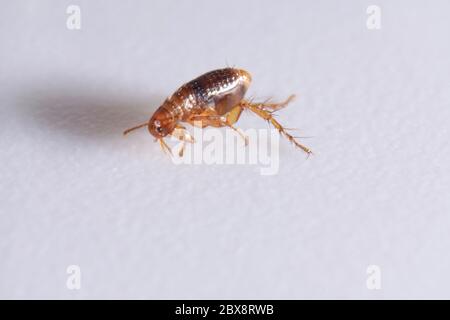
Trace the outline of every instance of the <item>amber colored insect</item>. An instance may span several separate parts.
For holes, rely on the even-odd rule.
[[[193,138],[181,123],[186,123],[199,126],[203,128],[208,126],[217,127],[228,127],[239,133],[247,143],[246,137],[234,125],[238,120],[243,110],[249,110],[270,123],[283,135],[296,146],[300,148],[309,155],[313,152],[309,148],[299,143],[273,116],[274,112],[283,108],[295,97],[291,95],[285,102],[277,103],[261,102],[259,103],[243,99],[252,79],[251,75],[245,70],[233,68],[225,68],[206,73],[180,87],[175,93],[168,97],[147,122],[124,131],[124,135],[138,128],[147,127],[149,131],[160,143],[162,149],[172,152],[163,139],[170,134],[183,142],[180,153],[182,157],[185,142],[194,142]]]

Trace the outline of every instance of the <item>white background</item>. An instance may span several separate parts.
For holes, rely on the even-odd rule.
[[[448,1],[275,1],[271,0],[181,1],[2,1],[0,15],[0,298],[357,298],[450,298],[450,235],[450,171],[449,121],[450,117],[450,25]],[[295,103],[281,112],[278,119],[289,127],[301,127],[301,134],[314,137],[303,141],[316,152],[309,159],[282,139],[278,175],[261,176],[257,165],[174,165],[144,129],[124,139],[122,130],[146,120],[165,98],[183,83],[203,73],[229,64],[251,71],[254,80],[248,94],[256,97],[282,99],[293,92],[299,95]],[[382,290],[366,289],[366,267],[379,264],[382,272]],[[81,30],[66,29],[66,7],[72,3],[81,6]],[[66,289],[66,267],[73,264],[81,266],[81,291]],[[381,30],[368,30],[366,8],[373,3],[381,6]],[[251,114],[244,114],[238,124],[244,128],[267,128],[265,123]]]

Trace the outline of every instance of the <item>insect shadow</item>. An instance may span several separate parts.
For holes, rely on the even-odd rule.
[[[27,126],[38,126],[40,130],[50,130],[55,134],[71,140],[83,138],[91,142],[101,140],[115,140],[123,138],[123,131],[136,123],[146,121],[164,100],[163,96],[151,96],[145,97],[123,92],[110,87],[96,88],[87,85],[65,84],[58,84],[53,86],[39,87],[33,87],[28,90],[22,91],[19,97],[22,105],[21,116]]]

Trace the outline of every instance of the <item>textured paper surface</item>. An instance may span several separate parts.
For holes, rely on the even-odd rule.
[[[450,149],[449,145],[450,93],[449,1],[376,1],[381,10],[381,30],[369,30],[366,26],[368,1],[357,1],[196,1],[75,1],[81,8],[81,30],[68,30],[66,25],[68,1],[14,1],[2,4],[0,15],[0,165],[0,298],[10,298],[449,298]],[[173,165],[145,130],[123,138],[122,130],[146,120],[166,96],[183,83],[203,73],[229,64],[250,70],[254,78],[249,94],[255,97],[281,99],[295,92],[299,98],[278,117],[287,126],[301,128],[300,135],[314,137],[303,141],[316,152],[308,160],[284,140],[280,142],[280,169],[277,175],[261,176],[257,165]],[[81,269],[81,290],[68,290],[66,267],[77,264]],[[367,290],[367,266],[378,265],[381,269],[381,290]],[[238,124],[244,128],[267,128],[266,123],[246,113]]]

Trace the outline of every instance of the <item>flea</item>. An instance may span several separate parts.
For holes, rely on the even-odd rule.
[[[132,131],[146,126],[149,131],[159,142],[163,150],[171,153],[170,148],[163,139],[169,135],[175,137],[184,142],[179,153],[182,157],[185,142],[194,142],[193,138],[181,123],[186,123],[204,128],[209,126],[216,127],[228,127],[240,134],[247,143],[247,138],[234,125],[240,117],[243,110],[248,110],[270,123],[284,136],[291,142],[308,154],[312,154],[312,150],[301,144],[274,118],[273,113],[287,106],[293,100],[294,94],[281,103],[257,102],[243,99],[252,79],[250,73],[242,69],[230,68],[225,68],[208,72],[191,81],[184,84],[169,97],[163,103],[154,113],[149,121],[131,128],[124,131],[124,136]]]

